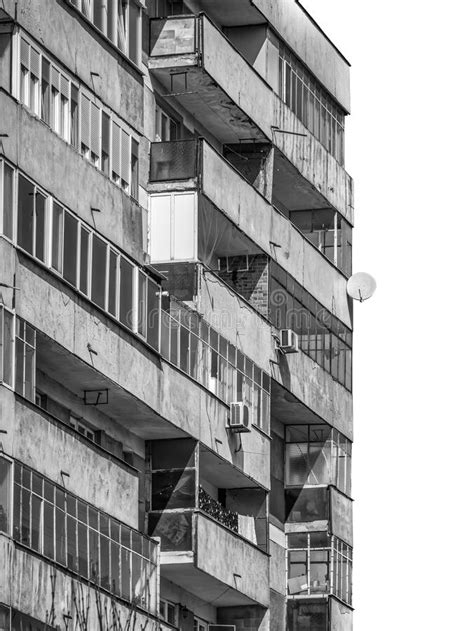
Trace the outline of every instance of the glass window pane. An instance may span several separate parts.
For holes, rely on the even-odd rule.
[[[18,182],[18,206],[17,229],[17,239],[18,245],[29,253],[33,254],[33,229],[34,207],[34,187],[32,183],[21,175],[19,175]]]
[[[3,165],[3,234],[10,239],[13,237],[13,178],[14,172],[12,168],[4,162]]]
[[[66,541],[65,518],[65,512],[56,506],[55,525],[56,528],[55,533],[55,538],[56,554],[55,561],[63,565],[67,564],[66,563]]]
[[[78,551],[79,569],[79,573],[84,577],[88,577],[89,562],[88,561],[88,530],[86,525],[78,521]]]
[[[110,540],[106,537],[104,535],[100,535],[100,583],[102,587],[106,589],[110,589]]]
[[[66,212],[64,214],[64,252],[63,275],[66,280],[75,286],[77,281],[77,246],[78,236],[77,232],[78,222],[70,213]]]
[[[35,198],[35,211],[36,219],[35,242],[35,254],[38,259],[44,262],[45,260],[45,219],[46,201],[46,197],[37,190]]]
[[[87,295],[89,292],[89,261],[90,239],[90,233],[83,225],[81,228],[80,260],[80,278],[79,287],[80,291]]]
[[[111,315],[116,316],[117,314],[117,284],[118,262],[118,254],[109,248],[109,275],[108,282],[109,280],[108,293],[108,310]]]
[[[43,532],[43,554],[51,559],[55,559],[54,547],[55,543],[54,522],[54,509],[53,505],[45,501],[43,511],[44,509]]]
[[[120,321],[131,330],[133,326],[133,311],[132,307],[133,291],[133,267],[127,260],[121,257],[120,262]]]
[[[107,244],[94,233],[93,238],[92,261],[92,278],[91,297],[92,301],[100,307],[105,308],[106,271]]]
[[[67,567],[76,572],[78,567],[77,558],[77,523],[74,517],[67,515]]]
[[[11,491],[11,463],[5,459],[0,457],[0,531],[6,533],[10,532],[11,515],[10,513]]]
[[[62,274],[63,254],[63,210],[61,206],[55,202],[53,202],[52,225],[52,268]]]

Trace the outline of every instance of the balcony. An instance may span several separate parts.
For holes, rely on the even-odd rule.
[[[159,543],[76,496],[64,485],[44,476],[20,462],[1,457],[3,496],[10,499],[3,501],[1,531],[13,538],[15,548],[26,549],[34,556],[35,560],[25,562],[30,566],[41,567],[45,575],[43,587],[50,584],[49,576],[51,572],[44,572],[43,564],[54,564],[59,573],[68,573],[80,582],[90,585],[98,594],[108,594],[116,597],[129,606],[134,606],[153,615],[158,615],[159,601]],[[25,578],[27,573],[20,571],[18,576],[13,575],[11,586]],[[13,552],[11,543],[5,547],[10,549],[10,557]],[[16,567],[14,563],[10,568],[23,567],[21,561]],[[41,563],[35,559],[37,555],[42,559]],[[0,556],[0,567],[4,566]],[[34,579],[29,587],[33,589]]]
[[[149,446],[152,479],[150,503],[151,509],[148,517],[149,533],[161,539],[163,552],[161,574],[201,598],[205,596],[219,607],[225,606],[268,603],[268,595],[265,585],[268,578],[267,533],[267,504],[265,491],[251,479],[196,441],[187,440],[153,441]]]
[[[128,603],[121,598],[103,591],[96,585],[76,578],[66,570],[19,545],[4,535],[0,533],[0,566],[2,570],[2,581],[0,581],[0,602],[22,612],[42,623],[34,628],[55,629],[70,619],[70,629],[83,624],[85,629],[111,628],[105,620],[109,619],[109,624],[117,624],[121,628],[127,628],[134,620],[138,629],[150,623],[150,613],[138,610],[135,603]],[[112,614],[115,622],[111,621]],[[19,616],[15,619],[19,622]]]
[[[270,257],[278,263],[326,307],[335,311],[343,322],[351,327],[351,317],[346,290],[346,279],[309,239],[304,236],[289,219],[278,210],[237,170],[205,140],[198,140],[152,143],[150,161],[150,255],[152,264],[166,263],[165,269],[169,271],[171,262],[189,262],[199,260],[217,270],[219,256],[260,255]],[[179,222],[179,232],[173,226]]]
[[[150,19],[150,37],[149,70],[164,86],[172,96],[221,142],[238,142],[244,140],[263,140],[271,138],[271,121],[268,113],[273,91],[224,36],[205,15]]]

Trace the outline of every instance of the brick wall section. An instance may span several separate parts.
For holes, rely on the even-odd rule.
[[[264,255],[256,255],[254,256],[249,256],[249,267],[248,271],[219,271],[219,276],[239,294],[244,298],[263,316],[268,317],[269,274],[268,258]]]

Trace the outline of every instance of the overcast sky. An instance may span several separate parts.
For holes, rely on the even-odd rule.
[[[355,233],[354,270],[373,273],[379,286],[373,299],[355,308],[355,443],[354,452],[355,542],[355,631],[437,631],[474,629],[474,535],[473,520],[474,414],[471,401],[474,396],[473,268],[474,248],[474,182],[472,109],[474,73],[472,2],[460,1],[305,0],[308,10],[352,64],[352,113],[347,123],[347,169],[355,180]]]

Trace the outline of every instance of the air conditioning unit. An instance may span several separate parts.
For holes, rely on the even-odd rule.
[[[250,432],[249,415],[249,411],[248,407],[242,402],[231,402],[230,405],[230,416],[228,422],[228,427],[231,431],[240,433],[245,432]]]
[[[293,330],[289,329],[284,329],[280,331],[280,344],[279,348],[282,352],[286,354],[291,353],[297,353],[299,349],[298,336]]]
[[[208,626],[208,630],[211,631],[236,631],[236,625],[216,624],[209,624]]]

